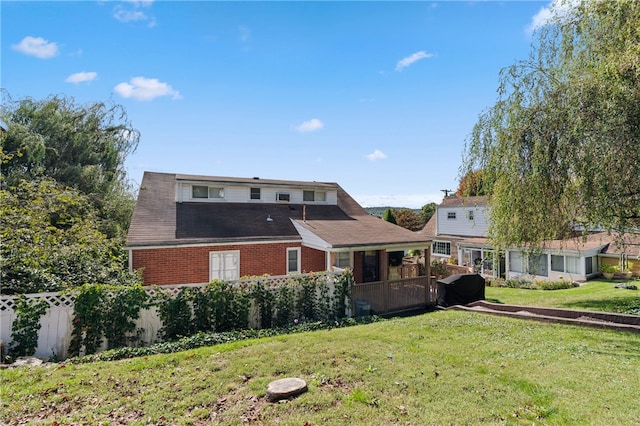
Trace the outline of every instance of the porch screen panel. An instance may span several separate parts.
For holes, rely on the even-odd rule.
[[[548,257],[545,253],[540,255],[533,255],[529,257],[528,268],[528,272],[531,274],[541,276],[548,276]]]
[[[551,270],[555,272],[565,272],[564,260],[564,256],[558,255],[551,255]]]
[[[523,253],[516,251],[509,251],[509,270],[513,272],[517,272],[521,273],[524,272],[523,261]]]
[[[588,275],[593,273],[593,258],[591,257],[586,257],[585,260],[585,274],[587,274]]]
[[[581,273],[580,262],[580,258],[578,257],[570,256],[566,256],[566,272],[574,274],[579,274]]]

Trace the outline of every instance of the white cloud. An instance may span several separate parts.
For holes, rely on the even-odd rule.
[[[580,1],[578,0],[554,0],[546,6],[541,8],[532,18],[531,23],[525,28],[526,34],[531,34],[542,27],[549,24],[555,20],[562,20],[567,18]]]
[[[40,37],[27,36],[19,43],[12,46],[13,49],[22,53],[42,59],[48,59],[58,55],[58,45],[54,42],[50,42]]]
[[[140,9],[149,8],[153,4],[153,0],[124,0],[122,4],[116,5],[113,10],[113,17],[120,22],[125,23],[133,22],[148,21],[148,27],[152,28],[156,26],[157,22],[154,17],[150,17],[143,11]]]
[[[145,101],[164,96],[170,96],[174,99],[180,99],[181,97],[178,91],[174,90],[168,83],[161,82],[156,79],[150,79],[143,77],[133,77],[129,83],[124,82],[117,85],[114,89],[116,93],[125,98],[131,98]]]
[[[395,70],[399,72],[418,61],[426,58],[430,58],[434,56],[432,53],[427,53],[424,51],[420,51],[411,55],[400,60],[397,64]]]
[[[154,2],[154,0],[121,0],[125,3],[131,4],[135,7],[150,7]]]
[[[382,160],[387,158],[387,155],[381,151],[377,149],[375,151],[365,156],[366,159],[370,161]]]
[[[294,126],[294,129],[302,133],[311,132],[319,130],[323,128],[324,127],[324,123],[318,119],[317,118],[313,118],[313,119],[304,122],[296,126]]]
[[[149,19],[144,12],[137,10],[126,10],[119,6],[115,8],[114,14],[114,18],[120,22],[126,23],[128,22],[143,21]]]
[[[552,16],[551,10],[547,7],[543,7],[537,14],[532,17],[532,22],[526,27],[526,32],[530,34],[539,28],[547,24],[550,20]]]
[[[78,72],[80,73],[75,73],[71,75],[65,79],[65,82],[77,84],[90,81],[95,80],[97,76],[97,72]]]

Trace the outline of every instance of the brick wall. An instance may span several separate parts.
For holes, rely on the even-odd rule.
[[[268,275],[286,275],[286,252],[287,248],[301,247],[300,243],[275,243],[269,244],[214,246],[141,249],[133,250],[132,261],[133,270],[143,269],[144,285],[160,285],[204,283],[209,281],[209,253],[213,251],[219,251],[240,250],[240,276],[269,274]],[[301,272],[317,272],[326,270],[325,259],[325,253],[311,248],[302,247],[301,252]]]

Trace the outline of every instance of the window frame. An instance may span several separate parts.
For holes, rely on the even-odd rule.
[[[301,247],[287,247],[286,250],[286,274],[301,274]],[[295,260],[296,264],[294,269],[291,268],[291,263],[292,259],[290,257],[292,253],[296,253]]]
[[[525,261],[526,257],[524,252],[518,251],[513,251],[509,250],[509,260],[508,264],[509,272],[521,273],[525,273],[526,266]],[[513,267],[516,262],[519,264],[519,269],[516,269]]]
[[[304,190],[303,191],[303,202],[325,202],[326,200],[326,191]]]
[[[235,281],[240,279],[240,250],[221,250],[219,251],[213,251],[209,252],[209,283],[215,280],[230,281]],[[217,275],[219,276],[214,276],[214,265],[213,258],[219,256],[222,262],[222,267],[218,268]],[[231,271],[234,270],[234,278],[227,278],[227,271]],[[233,267],[229,267],[224,263],[228,260],[232,260],[231,261]],[[229,259],[229,255],[234,258]]]
[[[455,211],[450,211],[448,212],[447,213],[447,220],[456,220],[456,216],[457,216]]]
[[[530,275],[548,277],[549,273],[549,261],[548,256],[545,252],[540,254],[532,255],[527,256],[527,273]]]
[[[286,192],[277,192],[276,195],[276,202],[290,202],[291,198],[291,197],[290,193]]]
[[[251,187],[250,190],[250,200],[261,200],[261,188],[259,187]],[[256,196],[257,194],[257,198]]]
[[[336,252],[335,255],[334,264],[331,266],[342,269],[348,268],[352,268],[353,259],[352,252]],[[347,261],[347,265],[342,264],[345,260]]]
[[[450,241],[438,240],[433,240],[432,243],[431,251],[432,255],[442,257],[451,257],[451,253],[452,245]],[[444,254],[435,248],[439,246],[444,248]]]
[[[216,186],[204,185],[191,185],[191,199],[195,200],[218,199],[225,199],[225,188]],[[206,188],[207,193],[207,197],[201,196],[196,196],[195,193],[197,187],[200,191]]]
[[[559,255],[551,254],[551,261],[550,270],[553,272],[557,272],[564,273],[566,270],[566,259],[564,255]],[[556,262],[560,260],[557,258],[562,258],[562,265],[561,269],[557,269],[558,265],[557,264],[554,268],[554,258],[556,258]]]

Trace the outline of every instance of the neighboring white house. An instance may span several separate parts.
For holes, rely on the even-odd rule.
[[[600,275],[600,264],[605,263],[619,265],[621,269],[627,269],[632,263],[637,276],[640,271],[640,235],[628,235],[624,244],[614,235],[606,233],[596,233],[570,240],[547,241],[538,253],[533,254],[525,250],[514,248],[502,253],[496,253],[487,238],[488,232],[489,210],[486,197],[459,197],[454,195],[445,197],[440,205],[436,206],[436,212],[420,233],[432,239],[432,257],[449,263],[471,267],[486,277],[500,277],[510,279],[545,280],[556,281],[560,280],[585,281]]]

